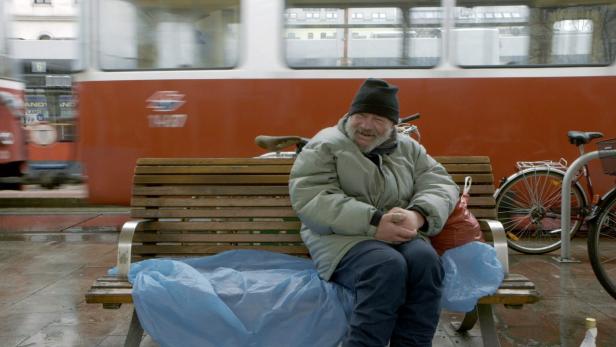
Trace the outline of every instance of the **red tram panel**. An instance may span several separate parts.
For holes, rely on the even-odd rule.
[[[334,124],[346,111],[361,79],[285,79],[207,80],[175,80],[84,82],[79,85],[80,104],[80,157],[85,166],[91,196],[96,203],[128,203],[130,180],[136,159],[140,157],[208,157],[253,156],[261,153],[252,140],[258,134],[293,134],[311,136],[323,127]],[[614,131],[616,127],[616,102],[611,96],[616,88],[616,76],[597,77],[523,78],[448,78],[388,79],[401,88],[399,94],[402,113],[421,112],[423,118],[419,122],[423,142],[431,155],[487,155],[491,157],[497,178],[511,174],[514,161],[565,157],[574,158],[575,154],[566,144],[566,132],[572,129]],[[157,112],[148,107],[148,99],[158,91],[176,91],[183,96],[183,104],[171,112]],[[152,124],[152,115],[186,115],[184,125],[174,128]],[[607,179],[597,185],[605,190],[609,183]]]

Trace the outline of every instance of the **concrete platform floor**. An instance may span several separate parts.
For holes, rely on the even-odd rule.
[[[33,346],[121,346],[127,332],[132,306],[124,306],[118,310],[105,310],[100,306],[84,303],[84,294],[96,278],[104,274],[115,262],[115,233],[101,233],[100,237],[82,238],[53,237],[49,238],[42,236],[36,241],[0,241],[0,347]],[[522,273],[535,282],[543,297],[539,303],[526,306],[520,310],[506,309],[500,305],[496,310],[497,325],[502,346],[579,346],[585,332],[584,317],[595,317],[598,323],[598,346],[616,346],[616,301],[603,291],[593,274],[586,255],[585,239],[575,239],[572,246],[572,255],[582,262],[575,264],[558,264],[550,258],[558,253],[539,256],[521,255],[511,251],[511,272]],[[459,319],[459,315],[443,312],[440,326],[434,341],[434,347],[482,346],[478,328],[474,328],[467,336],[456,335],[449,326],[449,321]],[[156,342],[146,336],[141,346],[158,346]]]

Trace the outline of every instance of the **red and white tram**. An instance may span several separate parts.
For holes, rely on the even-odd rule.
[[[432,155],[490,155],[497,176],[509,175],[516,160],[574,158],[572,147],[566,145],[568,129],[603,131],[608,136],[616,137],[616,64],[616,1],[594,0],[443,0],[387,0],[381,1],[343,0],[100,0],[83,3],[83,23],[84,69],[77,75],[79,154],[87,176],[90,200],[96,203],[128,204],[134,161],[140,157],[208,157],[253,156],[261,153],[252,140],[258,134],[291,134],[310,136],[323,127],[332,125],[345,113],[358,86],[367,77],[385,78],[398,86],[402,113],[421,113],[422,140]],[[608,179],[598,185],[607,187]]]
[[[27,153],[25,135],[22,127],[23,97],[24,84],[16,80],[17,65],[9,55],[9,46],[7,41],[9,28],[7,24],[9,16],[7,2],[0,2],[0,189],[12,189],[21,187],[19,182],[27,159]]]

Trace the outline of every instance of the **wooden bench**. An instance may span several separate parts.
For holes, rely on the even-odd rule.
[[[185,159],[138,159],[133,182],[131,217],[138,219],[125,223],[119,236],[118,253],[118,275],[98,278],[86,295],[86,303],[102,304],[104,308],[113,309],[132,302],[131,285],[126,278],[131,262],[154,257],[210,255],[233,249],[259,249],[306,257],[310,256],[299,235],[300,223],[290,205],[287,183],[293,159],[234,158],[206,159],[189,158]],[[495,219],[493,175],[488,157],[467,156],[463,157],[437,157],[458,184],[462,185],[467,174],[473,177],[470,204],[471,210],[480,221],[486,239],[492,241],[502,264],[508,273],[508,257],[505,235],[501,224],[488,218]],[[479,318],[484,346],[499,346],[493,317],[492,304],[503,304],[509,308],[519,308],[540,299],[533,283],[522,275],[508,274],[496,294],[482,298],[474,311],[467,314],[457,329],[462,332],[471,329]],[[143,331],[134,310],[125,346],[139,346]]]

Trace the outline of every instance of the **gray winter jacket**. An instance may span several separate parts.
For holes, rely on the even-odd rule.
[[[435,235],[440,231],[459,198],[458,188],[443,167],[427,154],[423,146],[405,135],[397,134],[397,145],[391,154],[380,156],[380,162],[378,166],[364,155],[353,141],[343,132],[344,117],[337,126],[324,129],[311,139],[296,159],[291,172],[289,184],[292,205],[302,222],[301,236],[308,248],[322,278],[329,280],[338,263],[350,248],[362,240],[373,239],[377,228],[369,223],[376,211],[386,212],[394,207],[418,209],[425,216],[429,227],[425,235]]]

